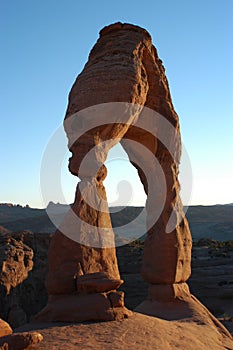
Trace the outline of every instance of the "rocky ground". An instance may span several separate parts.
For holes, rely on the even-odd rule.
[[[124,350],[128,349],[139,350],[182,350],[186,349],[193,350],[233,350],[233,341],[220,329],[216,330],[216,326],[203,320],[206,324],[199,324],[192,321],[168,321],[137,313],[134,313],[130,318],[120,321],[73,324],[33,324],[22,327],[21,330],[35,330],[43,335],[43,341],[35,349],[64,350]]]
[[[233,333],[233,241],[225,242],[218,242],[206,239],[203,239],[194,245],[192,256],[192,275],[188,282],[191,292],[217,317],[222,321],[229,330]],[[143,245],[138,240],[130,245],[117,248],[118,261],[121,275],[125,282],[121,288],[125,293],[125,303],[128,308],[133,309],[142,301],[146,298],[147,290],[147,286],[140,275],[140,267],[142,259],[143,249]]]
[[[0,317],[10,323],[14,329],[29,321],[31,317],[39,311],[47,303],[47,295],[44,284],[44,280],[47,269],[47,251],[50,239],[50,235],[39,234],[35,234],[26,231],[18,233],[10,234],[10,236],[2,236],[0,240],[0,264],[1,268],[0,277]],[[201,240],[193,246],[192,263],[192,275],[189,281],[189,285],[193,294],[208,307],[211,312],[221,320],[233,334],[233,242],[219,242],[208,240]],[[128,308],[132,310],[142,301],[146,298],[147,286],[140,275],[140,269],[143,251],[143,243],[136,241],[130,245],[119,247],[117,249],[118,262],[121,275],[125,282],[121,288],[125,293],[125,303]],[[17,267],[21,272],[17,275]],[[21,281],[17,280],[21,275]],[[33,261],[33,267],[30,265]],[[34,255],[32,258],[32,251]]]

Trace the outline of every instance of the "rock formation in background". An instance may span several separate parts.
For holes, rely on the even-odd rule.
[[[36,314],[47,304],[47,294],[44,283],[45,276],[47,272],[47,254],[50,237],[48,234],[34,234],[29,231],[20,231],[22,232],[8,233],[0,237],[0,317],[9,323],[12,328],[14,329],[26,323],[30,320],[31,316]]]
[[[7,317],[12,320],[12,326],[18,326],[27,322],[26,314],[22,308],[17,303],[18,301],[15,294],[15,296],[10,298],[11,289],[15,290],[19,286],[27,279],[29,270],[32,270],[33,264],[32,257],[33,259],[33,250],[24,244],[22,240],[18,241],[12,237],[9,236],[1,237],[0,244],[0,290],[1,294],[0,305],[0,313],[1,317]],[[42,341],[43,337],[38,332],[17,333],[13,333],[9,324],[0,318],[0,349],[7,349],[18,350],[25,349],[32,345]],[[9,302],[12,304],[9,310]]]
[[[31,271],[33,267],[33,250],[23,242],[23,234],[19,235],[18,239],[12,235],[5,233],[5,235],[0,238],[0,296],[0,317],[1,317],[9,322],[13,328],[27,322],[27,317],[25,311],[18,302],[18,293],[22,288],[23,282],[27,280],[29,271]]]
[[[17,240],[10,235],[6,235],[1,237],[0,244],[0,264],[1,268],[0,273],[1,288],[5,288],[5,292],[8,296],[10,294],[11,288],[14,288],[21,284],[28,276],[29,271],[31,271],[33,267],[33,250],[25,244],[24,245],[23,240]]]
[[[128,317],[130,313],[124,306],[124,296],[116,290],[123,282],[120,278],[114,244],[114,235],[111,224],[103,181],[108,173],[104,163],[111,148],[120,141],[127,153],[131,162],[137,169],[147,195],[147,229],[141,273],[148,286],[148,298],[137,307],[137,311],[169,320],[194,318],[209,322],[213,325],[218,322],[210,314],[190,293],[186,282],[190,275],[191,251],[192,242],[188,223],[184,215],[179,194],[178,169],[181,151],[180,131],[178,117],[173,107],[164,68],[155,48],[147,31],[139,27],[128,24],[116,23],[101,30],[99,39],[93,48],[83,71],[77,78],[71,90],[64,125],[69,141],[69,146],[72,156],[69,161],[69,171],[81,179],[77,188],[74,202],[63,223],[56,232],[52,239],[49,250],[49,269],[46,284],[49,295],[48,305],[35,318],[41,321],[61,321],[114,320]]]

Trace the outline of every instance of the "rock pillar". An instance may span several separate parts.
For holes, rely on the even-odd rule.
[[[53,236],[49,249],[48,257],[49,261],[49,271],[46,280],[46,285],[49,296],[48,305],[37,315],[36,320],[56,322],[60,321],[67,322],[74,322],[92,320],[100,321],[121,319],[129,316],[130,312],[124,306],[124,293],[115,291],[123,282],[120,278],[115,251],[114,238],[103,181],[107,173],[105,166],[101,166],[98,172],[94,175],[92,171],[89,172],[90,176],[86,176],[87,167],[79,174],[79,164],[71,159],[69,168],[80,176],[81,180],[78,184],[74,202],[60,227]]]

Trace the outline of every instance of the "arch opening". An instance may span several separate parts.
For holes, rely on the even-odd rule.
[[[117,247],[140,238],[146,234],[146,216],[143,211],[147,197],[139,177],[136,168],[132,165],[126,152],[120,143],[119,143],[109,151],[105,164],[109,173],[104,181],[112,226],[115,236],[115,242]]]

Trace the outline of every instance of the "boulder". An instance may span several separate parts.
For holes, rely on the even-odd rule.
[[[6,336],[12,334],[12,330],[9,324],[1,319],[0,320],[0,338],[4,336]]]
[[[32,349],[32,346],[37,344],[43,340],[43,336],[40,333],[36,332],[25,332],[23,333],[15,333],[11,335],[5,336],[1,338],[0,339],[0,350],[15,350]]]

